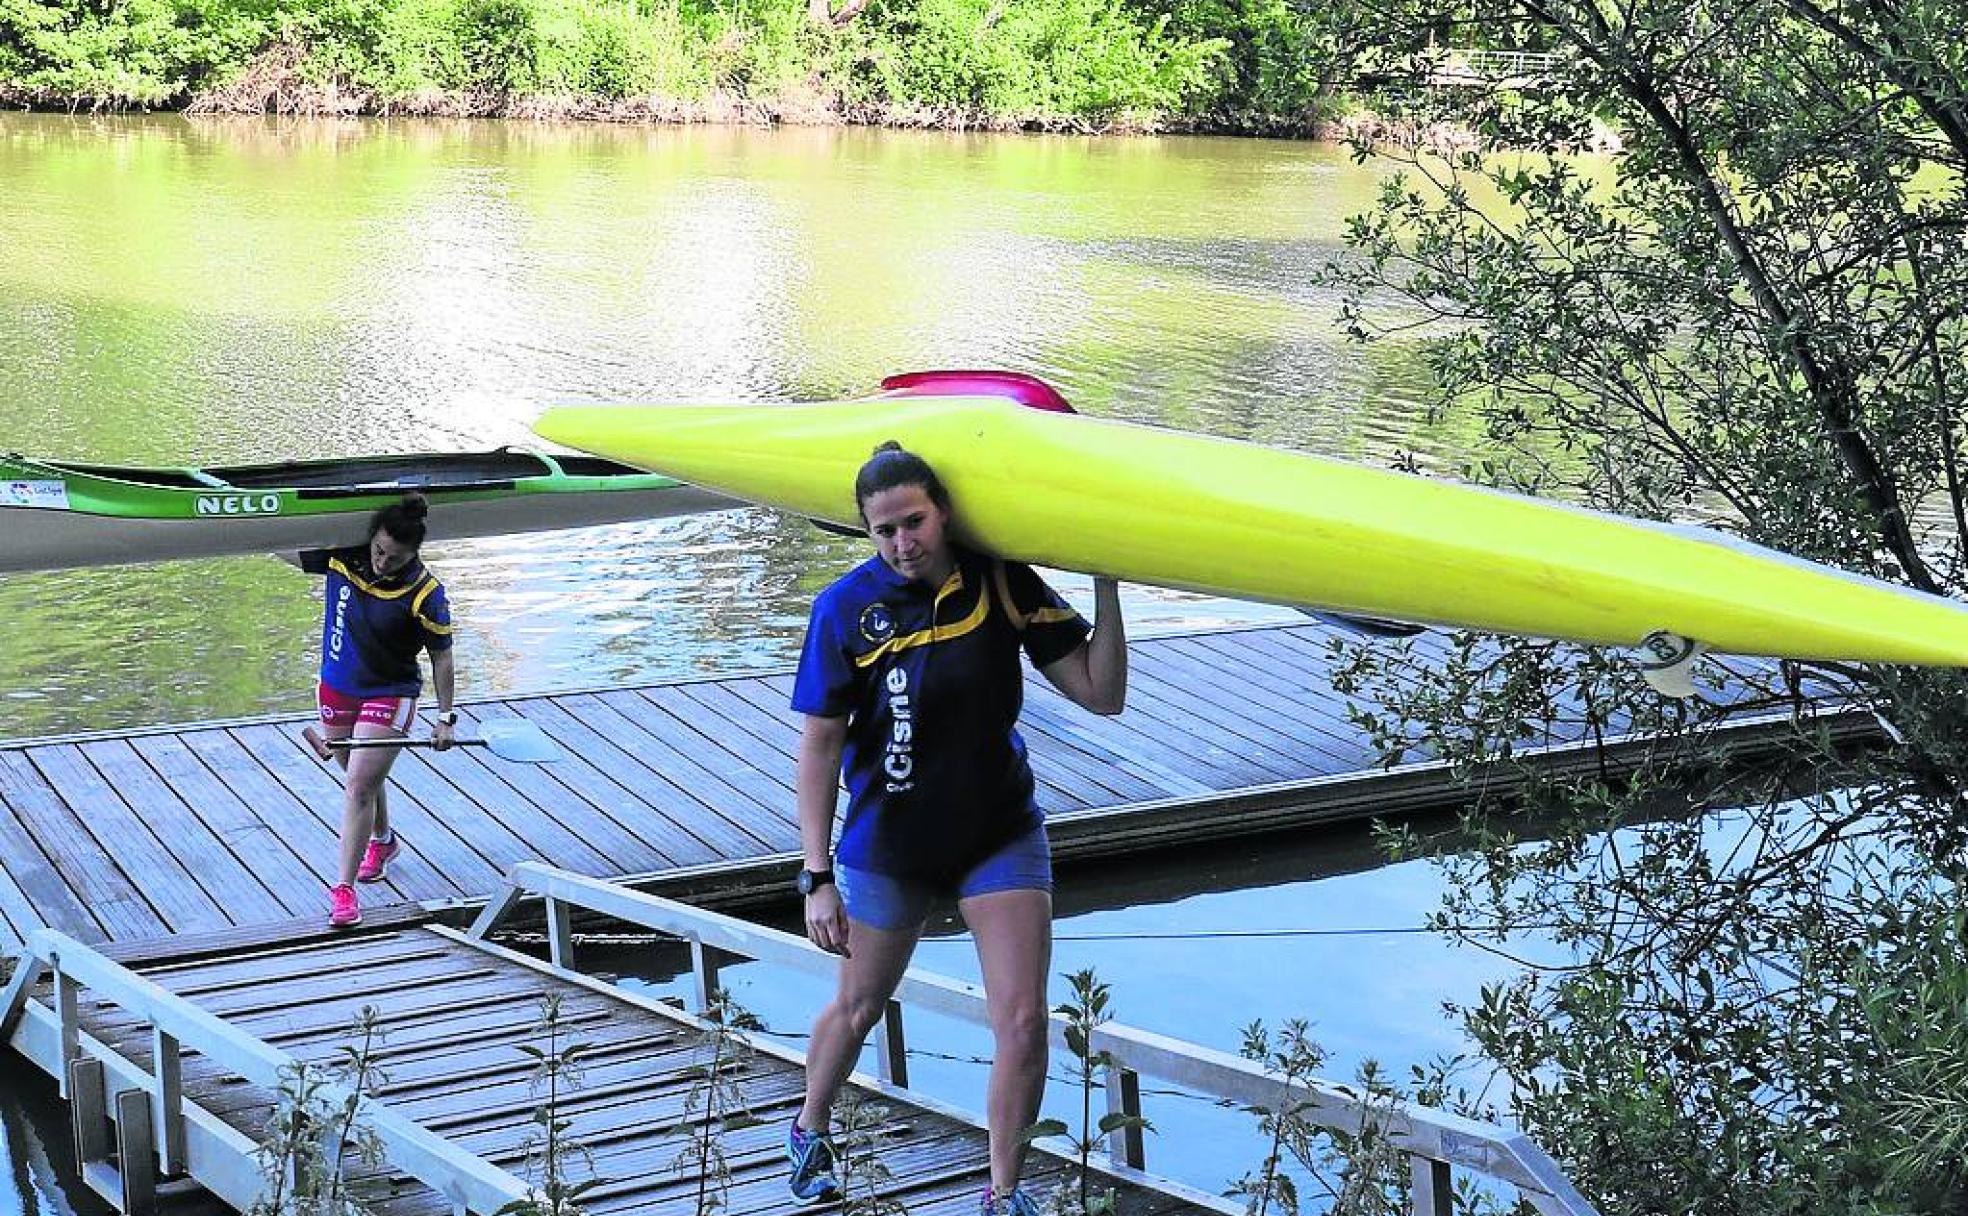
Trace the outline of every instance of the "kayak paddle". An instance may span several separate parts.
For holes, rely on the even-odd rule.
[[[538,763],[558,761],[563,755],[559,746],[534,723],[522,718],[486,719],[478,724],[478,737],[454,738],[453,747],[485,747],[495,756],[512,762]],[[332,759],[336,750],[363,750],[383,748],[433,748],[435,744],[431,738],[402,738],[324,739],[314,726],[304,728],[303,737],[322,760]]]

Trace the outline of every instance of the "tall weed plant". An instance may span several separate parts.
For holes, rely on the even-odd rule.
[[[364,1005],[348,1029],[350,1042],[338,1048],[330,1062],[296,1061],[282,1068],[274,1103],[255,1157],[264,1179],[260,1194],[249,1208],[246,1216],[364,1216],[366,1210],[359,1192],[346,1175],[349,1159],[370,1167],[383,1162],[382,1142],[361,1117],[364,1097],[388,1081],[377,1060],[384,1034],[376,1008]]]

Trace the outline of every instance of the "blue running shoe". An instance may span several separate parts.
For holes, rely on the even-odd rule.
[[[803,1205],[811,1205],[838,1200],[841,1196],[835,1175],[835,1153],[824,1135],[804,1130],[795,1121],[788,1134],[787,1153],[791,1166],[789,1189],[794,1202]]]
[[[993,1188],[986,1186],[980,1206],[980,1216],[1040,1216],[1040,1209],[1034,1200],[1020,1187],[1016,1187],[1007,1195],[998,1195]]]

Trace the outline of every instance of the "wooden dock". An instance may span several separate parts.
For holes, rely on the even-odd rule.
[[[288,716],[0,743],[0,941],[20,964],[0,1003],[3,1040],[52,1073],[75,1098],[77,1146],[95,1184],[129,1211],[148,1211],[156,1179],[188,1176],[242,1210],[264,1180],[252,1157],[283,1068],[335,1055],[358,1005],[383,1008],[390,1081],[373,1099],[392,1165],[373,1176],[375,1216],[489,1215],[525,1192],[519,1146],[537,1102],[524,1083],[539,997],[555,991],[596,1053],[570,1111],[605,1183],[582,1205],[594,1216],[695,1212],[696,1178],[665,1172],[689,1129],[682,1098],[701,1071],[701,1022],[573,972],[568,921],[577,909],[690,942],[700,1008],[721,956],[751,957],[825,976],[835,963],[806,943],[693,906],[783,894],[798,857],[793,787],[799,720],[786,706],[791,674],[771,673],[469,702],[466,727],[513,715],[532,722],[565,753],[548,764],[507,761],[477,749],[402,754],[387,795],[408,853],[366,897],[362,931],[328,934],[324,907],[343,797],[338,779],[299,738],[307,718]],[[1128,711],[1111,719],[1084,714],[1031,675],[1023,723],[1057,855],[1064,859],[1443,805],[1466,793],[1440,762],[1381,767],[1330,687],[1338,626],[1309,622],[1133,641]],[[856,1082],[894,1107],[880,1138],[892,1194],[917,1216],[966,1216],[984,1179],[984,1138],[977,1121],[909,1092],[898,1004],[876,1037],[881,1075]],[[1592,1210],[1545,1156],[1514,1133],[1423,1109],[1403,1109],[1389,1132],[1411,1159],[1413,1212],[1446,1212],[1452,1166],[1507,1183],[1542,1213],[1583,1216]],[[1321,1082],[1287,1092],[1252,1064],[1153,1035],[1108,1026],[1099,1040],[1114,1060],[1107,1099],[1126,1110],[1142,1076],[1157,1076],[1243,1106],[1304,1102],[1326,1126],[1357,1131],[1370,1113],[1356,1094]],[[746,1085],[763,1126],[730,1135],[734,1213],[785,1207],[779,1138],[801,1091],[799,1058],[763,1043]],[[1105,1178],[1121,1190],[1123,1216],[1235,1211],[1224,1200],[1140,1173],[1140,1145],[1116,1138]],[[525,897],[544,903],[551,959],[529,960],[484,940],[486,931]],[[1544,768],[1607,767],[1647,741],[1616,737],[1551,736],[1533,754]],[[911,972],[900,997],[981,1021],[981,995],[964,984]],[[1792,727],[1778,715],[1731,725],[1727,743],[1753,750]],[[1439,641],[1424,636],[1401,650],[1407,663],[1439,662]],[[1056,1156],[1039,1162],[1040,1179],[1064,1168]]]
[[[481,903],[516,862],[541,862],[711,904],[762,892],[781,897],[798,849],[792,789],[799,720],[787,707],[789,672],[469,702],[466,722],[517,715],[537,724],[566,754],[553,764],[510,763],[475,749],[403,753],[392,772],[388,804],[408,849],[386,883],[365,890],[365,908],[406,901],[433,911]],[[342,800],[338,777],[299,740],[303,717],[289,716],[0,744],[0,943],[47,926],[89,943],[125,943],[323,918]],[[1461,795],[1445,770],[1426,761],[1382,770],[1330,687],[1335,626],[1309,622],[1133,641],[1128,711],[1114,719],[1087,715],[1031,674],[1022,722],[1058,856],[1063,859],[1438,805]],[[1548,739],[1547,763],[1599,762],[1603,754],[1574,735]],[[1749,744],[1773,724],[1746,723],[1738,733]],[[1421,639],[1416,661],[1430,661],[1430,641]]]

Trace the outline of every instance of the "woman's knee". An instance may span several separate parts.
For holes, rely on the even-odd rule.
[[[344,778],[345,789],[350,799],[365,802],[373,802],[384,786],[387,776],[387,767],[373,764],[356,764],[351,766]]]
[[[990,1019],[995,1041],[1000,1052],[1016,1051],[1027,1054],[1044,1051],[1048,1027],[1048,1010],[1042,1002],[1020,1002],[992,1010]]]
[[[864,1039],[881,1020],[887,1008],[887,999],[879,995],[844,994],[837,1001],[837,1008],[857,1039]]]

